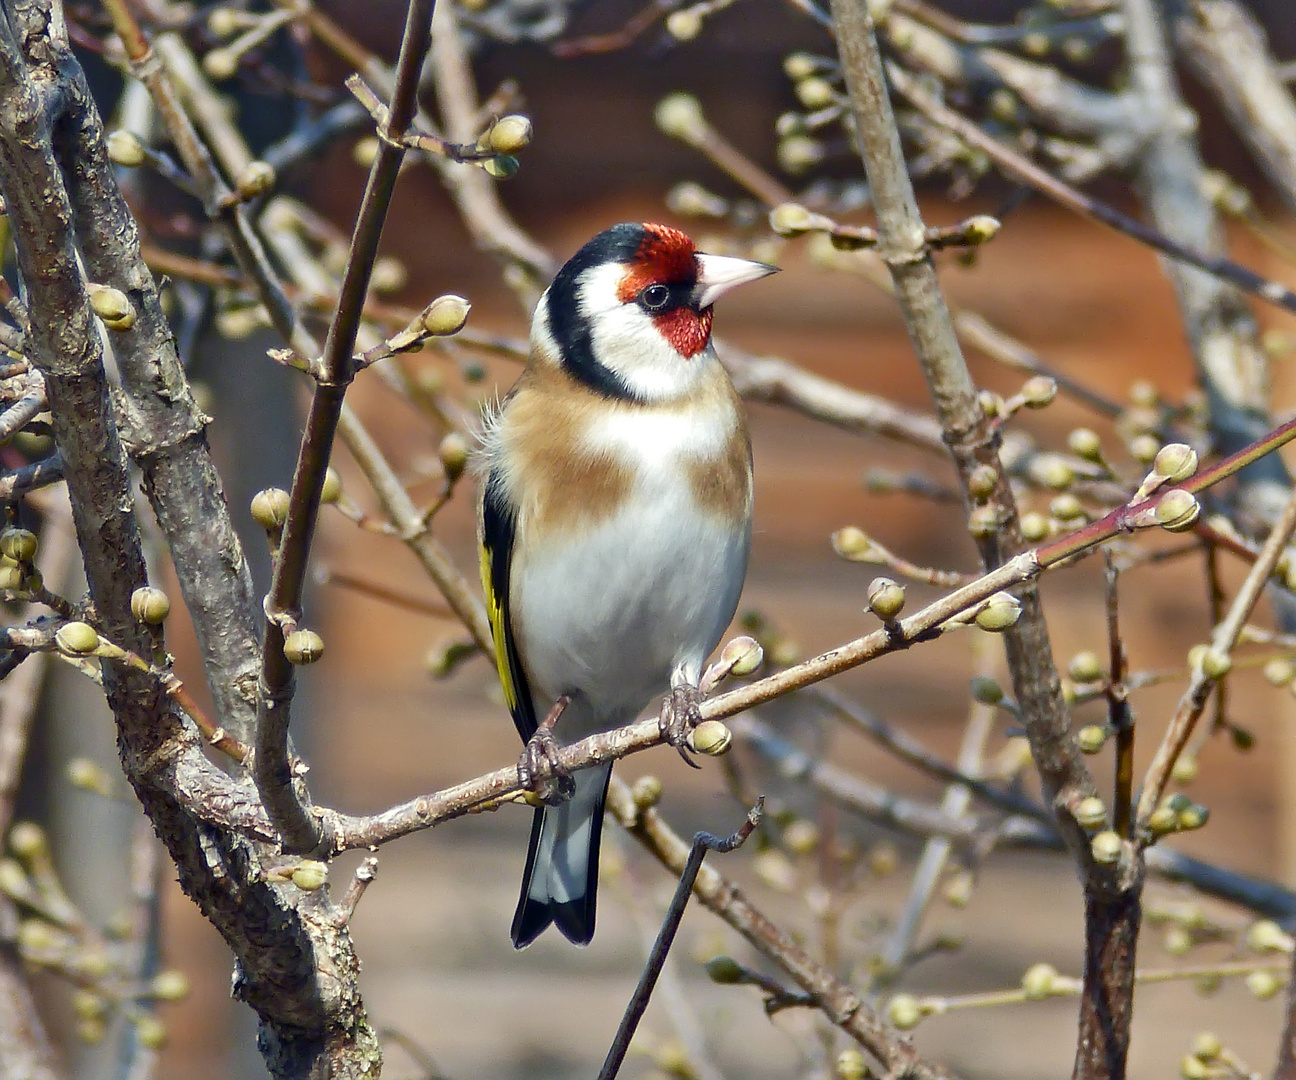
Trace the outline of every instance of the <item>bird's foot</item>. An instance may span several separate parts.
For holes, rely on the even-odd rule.
[[[700,768],[692,758],[688,740],[691,733],[701,720],[700,706],[703,696],[698,688],[690,685],[674,687],[664,702],[659,717],[659,723],[661,734],[671,746],[675,747],[684,761],[693,768]]]
[[[574,780],[561,763],[558,756],[559,747],[553,732],[554,726],[571,699],[568,695],[563,695],[555,703],[526,744],[518,762],[519,785],[535,794],[545,805],[558,805],[570,798],[574,792]]]

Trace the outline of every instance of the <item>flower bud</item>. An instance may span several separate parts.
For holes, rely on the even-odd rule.
[[[377,293],[393,293],[403,289],[408,282],[409,275],[404,264],[398,258],[385,256],[375,260],[371,270],[370,287]]]
[[[844,1050],[838,1055],[835,1065],[835,1080],[864,1080],[868,1075],[868,1069],[862,1053],[853,1046]]]
[[[481,169],[496,179],[504,180],[509,179],[519,171],[520,164],[516,157],[506,154],[499,154],[491,158],[486,159],[480,162]]]
[[[255,160],[247,165],[236,181],[236,192],[241,200],[248,201],[266,193],[273,189],[276,183],[276,175],[272,166],[265,161]]]
[[[92,654],[99,646],[99,636],[92,626],[84,622],[71,621],[64,624],[55,634],[55,644],[64,653],[73,656],[86,656]]]
[[[218,39],[223,39],[231,37],[237,32],[240,26],[239,14],[229,7],[216,7],[210,13],[207,20],[207,27],[212,36]]]
[[[739,983],[743,981],[744,973],[742,967],[730,956],[722,954],[713,957],[705,962],[704,967],[708,976],[712,982],[723,985]]]
[[[770,888],[782,893],[789,894],[796,890],[797,882],[796,870],[784,853],[772,848],[758,854],[752,861],[752,870],[760,880]]]
[[[303,891],[315,891],[326,883],[328,875],[328,868],[326,864],[315,860],[304,859],[292,870],[291,879],[294,885]]]
[[[898,994],[890,999],[886,1007],[887,1018],[894,1027],[902,1031],[912,1030],[919,1024],[923,1017],[923,1011],[917,999],[908,994]]]
[[[1084,683],[1095,682],[1103,678],[1105,673],[1101,662],[1096,654],[1090,650],[1083,650],[1072,657],[1068,665],[1068,674],[1078,683]]]
[[[109,1003],[100,995],[88,990],[79,989],[72,996],[72,1008],[79,1020],[96,1020],[104,1018],[109,1010]]]
[[[974,500],[983,501],[989,498],[994,492],[998,484],[999,472],[992,466],[983,463],[974,467],[968,475],[967,484],[968,492]]]
[[[152,997],[158,1000],[172,1002],[180,1001],[188,995],[190,988],[189,980],[185,974],[177,970],[165,970],[157,974],[151,981],[149,992]]]
[[[793,53],[784,58],[783,65],[784,72],[790,80],[797,81],[810,77],[823,68],[823,65],[817,57],[806,53]]]
[[[1086,517],[1083,505],[1078,497],[1072,493],[1068,492],[1055,497],[1050,504],[1050,512],[1053,517],[1063,522],[1073,521]]]
[[[1178,532],[1190,529],[1200,515],[1200,504],[1191,493],[1183,489],[1176,488],[1167,492],[1158,500],[1155,510],[1155,522],[1167,531]]]
[[[1043,408],[1053,401],[1057,393],[1057,384],[1052,378],[1045,376],[1034,376],[1026,381],[1021,388],[1020,393],[1026,406],[1033,409]]]
[[[1273,920],[1265,919],[1256,921],[1248,928],[1245,938],[1246,945],[1250,950],[1260,953],[1293,953],[1294,938],[1287,933]]]
[[[159,1050],[167,1043],[167,1031],[163,1022],[156,1017],[149,1015],[142,1015],[135,1022],[136,1036],[141,1046],[154,1051]]]
[[[139,167],[146,159],[145,149],[140,139],[132,132],[119,128],[108,135],[106,141],[108,157],[114,164],[125,167]]]
[[[1038,963],[1033,965],[1023,974],[1020,985],[1027,1000],[1034,1001],[1044,1000],[1053,995],[1057,986],[1059,975],[1055,967],[1046,963]]]
[[[692,749],[699,753],[709,756],[721,756],[727,752],[732,742],[732,731],[720,720],[705,720],[697,725],[690,734],[689,739]]]
[[[856,527],[848,526],[833,533],[831,538],[832,546],[837,553],[845,558],[857,561],[870,554],[874,549],[872,542],[866,533]]]
[[[19,528],[9,528],[0,533],[0,553],[17,563],[30,563],[37,553],[39,544],[36,535],[28,530]]]
[[[1129,391],[1131,403],[1142,408],[1156,408],[1160,403],[1160,395],[1155,385],[1148,380],[1140,379],[1131,384]]]
[[[994,217],[982,214],[973,216],[961,224],[961,237],[964,243],[969,246],[979,246],[987,243],[995,237],[1001,228],[1001,223]],[[1026,405],[1033,408],[1042,407],[1027,400]],[[1053,394],[1056,394],[1056,385],[1053,385]],[[1047,400],[1041,404],[1048,404]]]
[[[785,829],[782,836],[782,843],[791,852],[798,855],[809,855],[818,847],[820,836],[818,827],[812,822],[804,819],[798,819],[788,825]]]
[[[1188,784],[1195,780],[1199,771],[1199,766],[1196,757],[1185,753],[1176,759],[1171,771],[1171,779],[1180,784]]]
[[[1177,813],[1177,826],[1180,831],[1190,831],[1202,828],[1208,823],[1210,814],[1208,807],[1199,804],[1191,803]]]
[[[799,102],[807,109],[816,110],[828,107],[835,102],[836,96],[832,86],[826,79],[816,76],[812,76],[798,81],[793,89]]]
[[[720,658],[721,664],[728,666],[730,674],[740,678],[754,673],[764,661],[763,649],[753,637],[741,635],[730,640],[723,648]]]
[[[459,332],[466,323],[471,307],[469,300],[454,294],[445,294],[433,300],[424,311],[422,315],[422,324],[426,333],[431,336],[450,336]]]
[[[67,776],[70,783],[77,788],[105,796],[111,795],[113,791],[112,779],[106,770],[89,758],[78,757],[70,760],[67,765]]]
[[[814,228],[815,216],[802,205],[788,201],[777,206],[769,213],[769,223],[772,231],[782,236],[795,236]]]
[[[1056,491],[1064,491],[1075,482],[1075,474],[1073,468],[1063,457],[1055,454],[1040,454],[1030,469],[1032,476],[1045,486]]]
[[[816,140],[807,136],[792,136],[783,140],[778,144],[776,153],[781,168],[786,172],[793,175],[802,174],[823,160],[826,152],[822,144]]]
[[[682,42],[694,40],[701,32],[703,25],[703,17],[697,8],[685,8],[671,13],[665,21],[665,29],[677,40]]]
[[[701,185],[693,182],[682,182],[673,187],[667,194],[666,201],[668,208],[679,215],[694,217],[721,217],[727,212],[729,205],[725,199],[708,190]]]
[[[1076,821],[1083,827],[1089,829],[1095,828],[1106,823],[1107,819],[1106,808],[1102,800],[1097,797],[1092,796],[1082,799],[1076,807],[1074,813]]]
[[[1219,1038],[1210,1032],[1201,1032],[1193,1040],[1191,1052],[1194,1057],[1203,1062],[1209,1062],[1218,1059],[1224,1049]]]
[[[1004,691],[996,679],[988,676],[974,676],[971,681],[971,694],[974,700],[985,705],[996,705],[1004,700]]]
[[[95,313],[109,329],[121,332],[128,330],[133,326],[136,318],[136,312],[130,300],[125,293],[115,287],[92,284],[87,285],[91,306]]]
[[[951,875],[943,885],[941,889],[941,897],[949,905],[956,908],[965,908],[971,900],[974,883],[973,875],[965,869]]]
[[[44,828],[33,822],[21,821],[14,824],[10,830],[8,838],[9,846],[14,855],[21,859],[28,860],[47,857],[49,853],[48,841]]]
[[[1148,817],[1147,824],[1150,831],[1155,835],[1163,835],[1178,830],[1178,816],[1170,807],[1162,806],[1156,808]]]
[[[202,59],[202,67],[205,73],[212,79],[216,81],[223,81],[233,77],[237,72],[239,64],[239,57],[230,50],[223,48],[217,48],[209,51]]]
[[[1290,661],[1282,659],[1275,659],[1267,662],[1263,669],[1263,675],[1266,681],[1276,687],[1286,686],[1296,679],[1296,669]]]
[[[1068,435],[1068,448],[1078,457],[1084,460],[1100,464],[1103,460],[1101,440],[1095,432],[1087,428],[1076,428]]]
[[[1048,537],[1050,533],[1050,524],[1048,518],[1036,512],[1027,512],[1021,516],[1020,527],[1023,538],[1030,543],[1039,543]]]
[[[968,529],[971,535],[978,538],[986,538],[994,536],[998,531],[1002,523],[1001,511],[991,505],[986,504],[972,508],[968,516]]]
[[[1122,842],[1118,834],[1109,830],[1100,832],[1094,836],[1091,842],[1091,853],[1095,862],[1102,864],[1111,864],[1117,862],[1120,856],[1123,846]]]
[[[1257,1000],[1267,1000],[1273,998],[1282,989],[1282,980],[1275,972],[1264,970],[1253,972],[1246,977],[1245,984],[1247,988]]]
[[[1192,1053],[1181,1057],[1179,1065],[1179,1074],[1182,1080],[1207,1080],[1210,1074],[1204,1062]]]
[[[658,803],[663,793],[663,784],[657,776],[647,775],[638,779],[632,784],[631,791],[632,797],[637,808],[641,811],[649,809]]]
[[[531,143],[534,133],[532,121],[525,115],[511,114],[503,117],[492,127],[489,136],[489,147],[498,153],[514,155]]]
[[[1154,435],[1144,433],[1136,436],[1130,440],[1128,448],[1131,455],[1135,460],[1145,464],[1153,461],[1160,448],[1159,442]]]
[[[668,95],[659,102],[654,112],[654,119],[659,129],[668,136],[687,142],[695,141],[703,137],[705,130],[705,123],[700,105],[696,97],[681,91]]]
[[[289,662],[295,665],[308,665],[316,662],[323,656],[324,642],[316,632],[306,629],[298,629],[287,635],[284,644],[284,655]]]
[[[993,595],[977,613],[975,617],[976,624],[982,629],[989,632],[1001,632],[1016,624],[1020,616],[1021,608],[1020,601],[1015,597],[1005,592],[1000,592]]]
[[[471,451],[468,441],[461,433],[452,431],[443,438],[438,447],[438,455],[447,479],[451,481],[457,480],[462,474],[469,460]]]
[[[266,530],[281,529],[287,520],[290,503],[290,494],[281,488],[265,488],[256,493],[251,502],[251,514],[254,520]]]
[[[337,471],[330,466],[326,470],[325,477],[321,489],[320,500],[322,504],[333,504],[339,501],[343,493],[343,486],[341,478]]]
[[[357,140],[352,147],[352,157],[354,162],[362,168],[370,168],[377,155],[379,144],[378,139],[373,136],[366,136]]]
[[[1154,470],[1172,484],[1178,484],[1192,476],[1197,469],[1198,459],[1197,453],[1191,446],[1181,443],[1171,443],[1161,448],[1155,456],[1153,464]]]
[[[14,859],[6,858],[0,858],[0,892],[14,899],[20,899],[31,894],[32,888],[25,871],[19,862]]]
[[[133,616],[140,622],[151,625],[161,625],[170,613],[170,602],[164,590],[146,586],[134,590],[131,597],[131,608]]]
[[[1088,754],[1094,754],[1101,751],[1108,737],[1108,731],[1104,726],[1095,724],[1082,726],[1077,733],[1077,741],[1082,752]]]
[[[1211,679],[1221,679],[1232,669],[1232,659],[1228,652],[1209,646],[1202,655],[1200,663],[1202,674]]]
[[[891,579],[880,577],[870,583],[867,593],[868,605],[871,611],[886,623],[894,622],[905,606],[905,591],[903,587]]]

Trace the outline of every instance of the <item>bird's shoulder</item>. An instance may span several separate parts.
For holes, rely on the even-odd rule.
[[[701,510],[739,517],[750,510],[750,447],[745,420],[737,393],[718,363],[685,399],[647,403],[613,400],[570,377],[557,365],[533,359],[490,420],[484,448],[491,474],[528,520],[528,527],[543,530],[592,524],[614,515],[639,489],[683,478],[690,486]]]

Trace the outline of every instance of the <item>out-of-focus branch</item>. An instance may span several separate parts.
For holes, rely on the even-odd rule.
[[[1166,5],[1179,53],[1186,57],[1194,73],[1216,95],[1235,131],[1246,144],[1290,209],[1296,211],[1296,103],[1270,52],[1263,29],[1247,8],[1233,0],[1177,0]]]

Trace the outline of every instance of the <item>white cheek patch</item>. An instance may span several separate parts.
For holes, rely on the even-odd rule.
[[[617,295],[625,270],[620,265],[605,265],[589,269],[581,276],[578,291],[581,313],[590,325],[594,354],[598,361],[621,378],[636,395],[647,401],[662,401],[685,396],[700,383],[714,354],[709,347],[691,358],[683,357],[654,324],[651,317],[634,302],[624,302]]]

